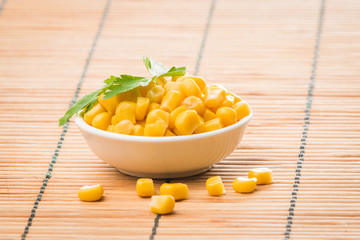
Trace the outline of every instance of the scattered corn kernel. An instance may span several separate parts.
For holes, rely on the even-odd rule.
[[[156,81],[158,85],[161,85],[159,86],[164,87],[168,81],[167,81],[165,77],[158,77]]]
[[[118,106],[116,110],[116,118],[117,122],[120,122],[124,120],[128,120],[134,124],[135,122],[136,124],[136,115],[135,117],[136,109],[136,103],[128,101],[122,101]]]
[[[129,135],[131,135],[133,130],[134,126],[132,122],[128,120],[122,120],[113,127],[113,131],[116,133],[124,134]]]
[[[172,132],[172,130],[171,132],[168,128],[165,133],[165,136],[175,136],[177,135]]]
[[[110,125],[108,126],[106,131],[113,132],[114,132],[114,126],[112,125]]]
[[[168,214],[172,212],[175,207],[175,199],[170,195],[155,195],[151,197],[150,208],[153,213],[158,214]]]
[[[174,90],[172,90],[167,93],[162,100],[160,108],[161,109],[168,112],[171,112],[180,105],[183,99],[183,95],[181,92]]]
[[[225,99],[223,103],[222,102],[222,107],[231,107],[235,104],[235,100],[234,96],[233,96],[229,94],[227,94]]]
[[[235,179],[232,185],[234,191],[241,193],[250,193],[255,191],[255,189],[257,180],[258,179],[254,178],[239,177]]]
[[[206,109],[203,115],[204,121],[206,122],[211,120],[217,118],[216,114],[210,110],[208,109]]]
[[[257,179],[257,183],[258,185],[265,184],[271,184],[273,180],[272,179],[272,170],[271,170],[267,168],[256,168],[258,169],[253,169],[249,171],[248,176],[250,178],[255,178]]]
[[[133,135],[138,136],[144,136],[144,127],[138,124],[134,126],[133,129]]]
[[[150,197],[154,195],[155,195],[155,190],[153,180],[149,178],[139,178],[137,181],[136,185],[136,189],[139,196],[142,197]]]
[[[111,123],[111,114],[107,112],[103,112],[98,114],[93,118],[92,122],[92,126],[99,129],[104,130],[108,129],[107,128]]]
[[[229,107],[221,107],[216,111],[216,115],[221,121],[224,126],[229,126],[236,123],[237,122],[237,118],[236,111],[233,109]]]
[[[183,112],[187,110],[187,108],[183,106],[180,106],[178,107],[170,113],[169,126],[170,129],[173,129],[175,126],[175,121],[178,115]]]
[[[204,79],[200,77],[192,76],[184,76],[182,77],[177,79],[178,82],[181,82],[185,80],[186,79],[191,79],[196,83],[199,88],[200,88],[201,92],[205,90],[206,86],[206,83]]]
[[[224,101],[226,97],[226,93],[224,89],[217,86],[209,86],[205,91],[205,103],[206,107],[211,108],[215,108],[221,105]]]
[[[174,90],[177,91],[181,92],[180,83],[178,82],[174,82],[170,81],[166,83],[164,87],[164,88],[166,92],[167,93]]]
[[[96,103],[89,111],[84,114],[84,120],[87,124],[92,125],[92,121],[96,115],[100,114],[98,113],[106,112],[106,110],[100,103]]]
[[[152,110],[148,115],[146,119],[146,122],[147,124],[156,122],[156,121],[160,120],[164,121],[168,126],[169,120],[169,113],[163,110],[159,109],[154,109],[156,110]]]
[[[181,81],[180,86],[180,87],[182,91],[186,96],[190,96],[201,97],[201,91],[199,87],[195,82],[194,80],[188,78]]]
[[[213,196],[217,196],[222,195],[226,192],[220,176],[213,176],[215,177],[210,177],[206,182],[206,187],[208,191],[209,194]]]
[[[104,192],[102,185],[98,184],[97,185],[89,186],[84,186],[79,189],[78,194],[79,198],[83,201],[97,201],[103,196]]]
[[[199,127],[201,123],[199,118],[195,110],[186,110],[178,115],[175,121],[176,132],[180,133],[182,135],[188,135],[192,134],[195,130],[195,129]]]
[[[201,122],[198,128],[195,129],[194,133],[197,134],[206,132],[206,124],[203,122]]]
[[[139,90],[141,94],[141,95],[145,97],[148,91],[149,90],[154,87],[156,86],[156,85],[155,81],[151,81],[147,86],[139,86]]]
[[[193,96],[188,96],[190,97],[185,98],[181,105],[186,107],[189,110],[195,110],[198,114],[198,115],[202,116],[204,114],[206,107],[205,109],[205,105],[201,99],[197,97]]]
[[[186,184],[180,183],[165,183],[161,185],[160,190],[160,194],[163,195],[169,195],[173,196],[175,200],[182,200],[188,198],[188,187]]]
[[[111,118],[111,125],[116,125],[118,123],[116,119],[116,115],[113,115]]]
[[[147,92],[146,97],[150,99],[151,102],[160,103],[165,93],[165,89],[158,85],[156,85],[156,86],[152,88]]]
[[[148,114],[149,113],[154,110],[156,109],[160,109],[160,104],[156,103],[150,103],[148,110]]]
[[[152,123],[146,123],[145,127],[144,128],[144,136],[164,136],[168,125],[162,120],[157,120],[156,122]]]
[[[229,91],[228,94],[234,97],[234,103],[236,103],[242,101],[242,99],[234,93],[231,91]]]
[[[233,107],[236,112],[237,116],[237,119],[238,121],[243,118],[249,115],[251,111],[249,106],[245,101],[241,101],[241,102],[236,103]]]
[[[223,126],[220,119],[218,118],[214,118],[216,119],[213,119],[209,121],[205,122],[205,132],[208,132],[216,130],[223,128]]]
[[[136,108],[135,112],[136,120],[141,120],[145,119],[146,114],[147,114],[150,103],[150,102],[149,98],[139,97],[137,99]]]
[[[107,111],[113,115],[114,114],[118,104],[119,104],[121,100],[119,95],[117,95],[111,98],[107,99],[103,99],[104,97],[104,93],[98,97],[98,101]]]

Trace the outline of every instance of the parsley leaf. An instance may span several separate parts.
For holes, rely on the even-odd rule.
[[[120,78],[115,78],[117,79],[113,81],[111,86],[109,87],[107,92],[105,92],[104,97],[103,99],[107,99],[115,96],[119,94],[120,93],[128,91],[138,87],[139,86],[146,86],[153,80],[150,78],[140,77],[128,75],[121,75]]]
[[[173,67],[169,69],[165,68],[161,63],[154,60],[148,57],[143,57],[143,61],[146,67],[149,72],[153,77],[153,80],[156,81],[158,77],[175,76],[182,76],[186,74],[186,67],[178,67],[180,68]]]

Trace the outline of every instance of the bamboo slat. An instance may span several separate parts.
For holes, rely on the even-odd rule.
[[[220,0],[189,1],[129,1],[108,0],[84,1],[7,0],[0,15],[0,239],[20,239],[32,210],[63,129],[57,127],[57,119],[66,111],[84,71],[86,75],[80,92],[81,96],[99,87],[103,79],[110,75],[128,74],[147,75],[141,63],[141,56],[150,56],[168,65],[187,66],[190,73],[194,72],[198,62],[198,74],[212,83],[219,83],[243,97],[251,104],[254,114],[243,141],[231,155],[202,175],[171,181],[187,183],[191,192],[188,200],[177,202],[174,214],[161,216],[154,239],[284,239],[288,220],[290,201],[294,192],[294,181],[302,135],[307,97],[316,41],[321,1],[249,1]],[[289,239],[360,239],[360,84],[359,80],[360,72],[360,5],[358,1],[350,0],[340,1],[326,0],[322,31],[305,153]],[[72,121],[48,183],[25,239],[149,239],[153,229],[155,217],[148,209],[149,199],[138,198],[135,191],[136,179],[122,174],[92,154]],[[270,167],[274,173],[273,185],[259,186],[254,194],[237,194],[232,191],[231,184],[234,178],[246,175],[248,170],[257,167]],[[77,189],[84,185],[101,183],[105,189],[105,196],[100,202],[90,203],[78,201]],[[223,178],[227,191],[226,196],[210,197],[204,187],[207,177],[219,175]],[[155,180],[156,189],[165,181]],[[98,39],[94,38],[100,28],[101,32]],[[202,41],[205,45],[200,58]],[[106,17],[101,27],[105,11]]]

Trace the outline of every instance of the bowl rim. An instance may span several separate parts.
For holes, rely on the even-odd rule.
[[[122,140],[138,142],[176,142],[206,138],[211,136],[218,135],[228,132],[247,124],[253,115],[251,110],[250,114],[234,124],[220,129],[209,132],[191,135],[177,136],[170,136],[172,137],[167,136],[159,137],[137,136],[129,135],[114,133],[98,129],[91,126],[86,123],[81,115],[75,116],[75,122],[77,126],[81,129],[86,131],[94,135],[111,139],[118,140]]]

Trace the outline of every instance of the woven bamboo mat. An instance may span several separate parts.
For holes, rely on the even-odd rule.
[[[67,0],[2,0],[0,4],[0,233],[0,239],[239,239],[360,239],[360,2],[355,0],[297,1],[276,0],[272,1],[230,0],[173,1]],[[121,174],[91,153],[73,122],[64,129],[57,127],[57,120],[68,108],[70,101],[99,87],[106,76],[124,73],[146,75],[140,60],[142,56],[150,56],[168,65],[186,65],[191,73],[196,73],[211,82],[218,82],[242,96],[251,104],[254,114],[243,141],[233,153],[205,174],[178,180],[189,185],[190,195],[188,200],[177,203],[174,214],[158,217],[148,210],[148,200],[137,197],[135,190],[135,178]],[[245,176],[248,170],[255,167],[268,167],[273,170],[275,181],[272,185],[259,186],[253,194],[236,194],[231,189],[231,181],[238,176]],[[101,183],[105,189],[105,196],[101,202],[89,203],[78,201],[77,190],[83,185]],[[205,189],[205,179],[214,175],[222,175],[228,192],[222,197],[209,197]],[[165,181],[156,180],[157,188]]]

